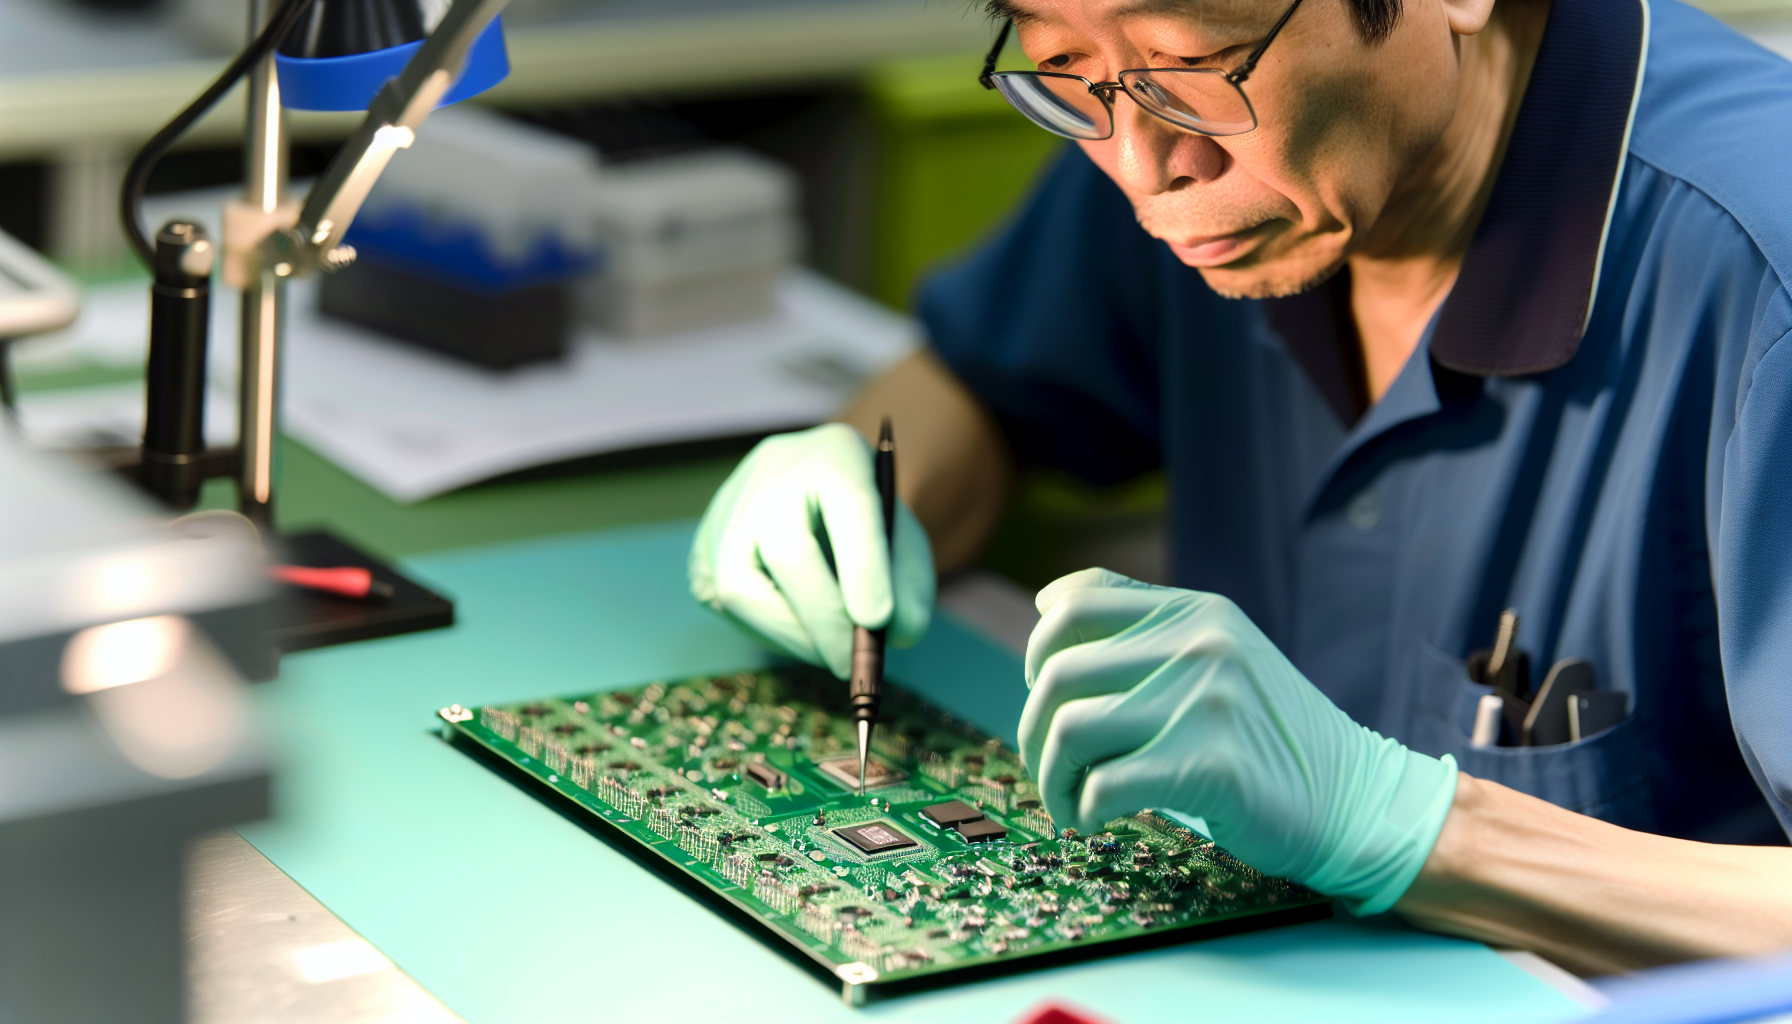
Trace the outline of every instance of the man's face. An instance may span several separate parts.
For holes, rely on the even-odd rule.
[[[1436,143],[1455,112],[1458,83],[1455,38],[1437,0],[1409,0],[1394,34],[1376,44],[1364,42],[1345,0],[1304,0],[1243,87],[1260,120],[1256,131],[1217,139],[1184,131],[1143,111],[1126,96],[1116,96],[1113,138],[1079,144],[1130,198],[1140,224],[1223,295],[1269,298],[1306,290],[1335,272],[1379,216],[1401,179]],[[1039,69],[1079,75],[1095,82],[1113,81],[1121,70],[1145,67],[1236,67],[1267,34],[1290,0],[1016,0],[1027,15],[1015,24],[1020,44]]]

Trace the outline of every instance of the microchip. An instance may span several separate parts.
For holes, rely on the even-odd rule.
[[[965,840],[971,843],[986,842],[1007,837],[1008,832],[1007,828],[986,819],[979,818],[978,820],[962,822],[956,825],[956,829]]]
[[[788,782],[785,773],[762,762],[750,762],[744,766],[745,775],[752,780],[768,790],[775,790],[784,788]]]
[[[817,767],[832,780],[841,784],[850,790],[857,791],[859,778],[857,757],[837,758],[817,763]],[[906,778],[906,772],[883,763],[875,758],[869,758],[866,763],[865,782],[867,790],[890,786]]]
[[[985,817],[980,810],[962,801],[952,800],[923,808],[921,814],[928,820],[944,828],[949,828],[964,822],[981,820]]]
[[[865,854],[876,854],[917,847],[918,843],[887,821],[875,821],[867,823],[834,829],[833,833]]]

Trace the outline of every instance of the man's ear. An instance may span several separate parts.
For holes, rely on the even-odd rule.
[[[1453,33],[1459,36],[1474,35],[1483,30],[1489,22],[1496,0],[1441,0],[1447,20]]]

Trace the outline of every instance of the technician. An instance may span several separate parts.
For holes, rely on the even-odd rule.
[[[1101,484],[1164,466],[1170,479],[1174,578],[1189,590],[1152,587],[1095,569],[1058,580],[1039,595],[1019,744],[1057,823],[1085,831],[1144,806],[1203,816],[1216,840],[1259,869],[1301,880],[1363,914],[1391,908],[1425,927],[1530,948],[1583,973],[1792,945],[1792,579],[1792,66],[1673,0],[993,0],[1037,71],[987,78],[1040,127],[1077,140],[1008,229],[920,295],[931,346],[875,383],[845,418],[865,432],[887,413],[897,424],[903,499],[893,557],[886,556],[865,441],[844,424],[767,439],[713,499],[690,558],[693,593],[775,647],[846,674],[853,623],[917,639],[930,617],[935,571],[965,564],[990,532],[1017,464],[1054,466]],[[1528,747],[1470,745],[1478,688],[1463,656],[1490,643],[1505,608],[1518,609],[1534,675],[1567,656],[1590,661],[1600,688],[1628,694],[1629,718],[1580,742]]]

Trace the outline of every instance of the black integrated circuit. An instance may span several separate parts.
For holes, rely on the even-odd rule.
[[[982,811],[963,801],[952,800],[923,807],[920,814],[942,828],[950,828],[964,822],[979,820],[985,817]]]
[[[962,822],[953,827],[969,843],[982,843],[1006,838],[1009,829],[986,818],[980,818],[973,821]]]
[[[917,848],[919,844],[900,830],[891,822],[881,820],[833,829],[833,833],[867,855],[880,854],[898,850]]]

